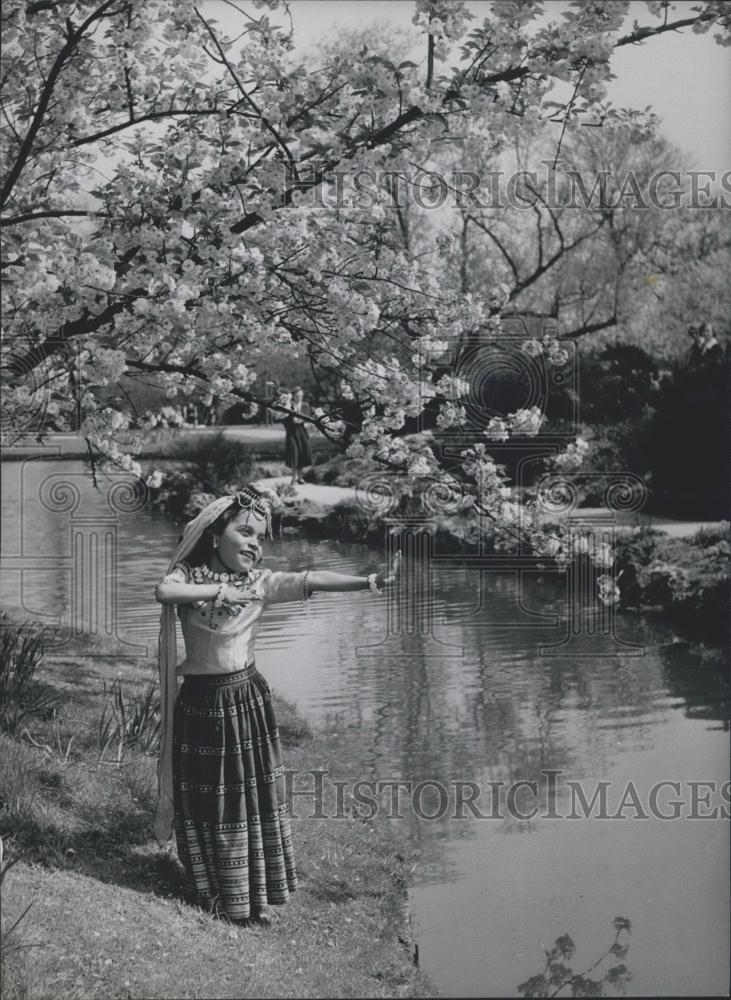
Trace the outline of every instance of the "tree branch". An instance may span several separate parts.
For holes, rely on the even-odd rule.
[[[26,213],[22,215],[0,219],[0,225],[4,227],[8,227],[30,221],[46,218],[81,217],[108,217],[107,213],[97,211],[85,210],[53,210],[49,209]]]
[[[37,105],[27,132],[13,165],[0,192],[0,209],[4,206],[14,188],[31,153],[37,135],[41,127],[57,81],[66,64],[70,59],[86,31],[94,21],[101,19],[117,0],[106,0],[97,10],[92,12],[78,29],[70,31],[64,44],[56,57],[42,88]]]
[[[655,27],[642,27],[631,33],[619,39],[615,44],[614,48],[630,44],[634,44],[642,42],[648,38],[662,34],[669,31],[675,31],[685,27],[691,26],[697,23],[715,19],[711,12],[704,12],[697,16],[664,23],[665,24]]]
[[[110,127],[93,134],[75,140],[71,143],[71,147],[78,147],[98,141],[112,134],[149,121],[181,116],[192,117],[216,115],[220,115],[220,109],[173,109],[157,112],[152,112]]]
[[[618,320],[618,316],[615,310],[612,316],[604,320],[586,324],[559,336],[558,340],[567,340],[577,338],[609,328],[617,324]]]

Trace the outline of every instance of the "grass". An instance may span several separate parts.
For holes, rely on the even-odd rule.
[[[154,711],[150,712],[150,663],[89,655],[88,645],[36,665],[40,683],[51,684],[58,701],[54,716],[30,715],[15,733],[0,732],[0,834],[14,863],[3,883],[3,929],[18,921],[3,969],[3,1000],[26,1000],[37,997],[192,997],[429,996],[430,987],[413,963],[406,909],[406,865],[401,842],[387,821],[309,819],[304,812],[293,823],[300,886],[271,928],[235,928],[183,902],[173,853],[160,851],[151,835],[155,798]],[[327,769],[337,777],[351,776],[359,754],[351,735],[312,734],[291,705],[277,698],[278,720],[285,748],[285,764],[298,770]],[[107,723],[121,742],[104,744]],[[136,738],[141,718],[150,743]],[[105,689],[103,673],[118,679]]]
[[[156,753],[159,747],[161,720],[158,687],[156,681],[151,680],[141,694],[133,694],[130,698],[125,695],[121,682],[118,677],[112,684],[108,692],[108,699],[99,721],[98,742],[102,757],[111,744],[116,746],[118,763],[122,761],[126,749],[137,749],[143,753]]]

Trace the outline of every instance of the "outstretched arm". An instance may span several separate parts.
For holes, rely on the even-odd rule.
[[[310,571],[308,578],[310,592],[322,591],[341,592],[369,589],[368,576],[351,576],[329,571]],[[381,588],[380,574],[375,584]]]
[[[311,592],[320,591],[342,592],[362,590],[370,588],[369,576],[352,576],[329,571],[310,571],[308,577],[309,588]],[[387,573],[376,573],[375,583],[379,590],[395,582],[398,578],[401,554],[399,550],[394,557]]]

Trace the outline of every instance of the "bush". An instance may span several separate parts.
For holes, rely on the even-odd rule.
[[[374,471],[373,465],[356,458],[350,458],[343,454],[339,453],[323,461],[315,464],[310,470],[308,477],[318,483],[325,485],[353,488],[362,485],[365,476],[373,475]]]
[[[646,409],[652,402],[658,388],[658,371],[654,359],[640,347],[632,344],[614,343],[597,354],[589,353],[581,358],[580,385],[580,399],[582,416],[587,422],[598,425],[614,425],[618,422],[635,421],[642,418]]]
[[[731,554],[731,522],[725,520],[714,526],[703,526],[689,539],[689,543],[704,549],[717,548],[720,553]]]
[[[52,630],[30,622],[19,625],[11,622],[4,611],[0,615],[0,729],[14,735],[21,724],[28,716],[45,712],[57,700],[57,696],[49,693],[45,687],[35,679],[36,670],[44,655],[46,641]]]
[[[160,508],[174,520],[180,520],[192,516],[187,509],[191,495],[197,493],[206,495],[219,496],[239,488],[250,480],[257,455],[238,442],[221,433],[211,437],[207,436],[193,443],[186,441],[181,442],[171,449],[170,458],[180,460],[180,466],[166,476],[161,487],[152,493],[153,505]]]
[[[156,682],[151,681],[141,694],[125,697],[120,681],[115,681],[107,693],[108,699],[99,722],[98,743],[102,756],[111,743],[117,751],[117,760],[121,761],[125,750],[134,749],[145,754],[157,753],[159,746],[161,722],[159,693]]]
[[[729,455],[731,451],[731,424],[728,405],[729,385],[729,362],[723,360],[694,368],[677,367],[671,379],[664,380],[646,436],[646,465],[652,472],[651,506],[653,511],[670,516],[719,518],[727,517],[731,498],[729,487]]]
[[[728,456],[731,452],[731,423],[728,410],[729,360],[721,358],[691,367],[681,362],[660,380],[653,358],[638,346],[615,344],[598,354],[589,353],[582,358],[580,403],[582,418],[591,430],[592,446],[582,471],[588,472],[631,472],[641,477],[648,487],[647,512],[680,517],[726,518],[730,504]],[[584,487],[583,505],[601,505],[605,483],[601,478],[587,476],[582,482],[580,474],[571,482]]]
[[[689,636],[715,642],[727,639],[730,589],[728,523],[718,528],[700,530],[689,539],[674,539],[654,529],[644,527],[629,535],[621,535],[616,544],[621,606],[643,608],[660,608]]]
[[[185,471],[189,477],[203,489],[219,494],[225,492],[228,485],[241,485],[249,478],[256,456],[239,442],[221,433],[203,438],[191,446],[191,442],[179,443],[178,454],[185,465]],[[174,449],[172,457],[176,454]]]

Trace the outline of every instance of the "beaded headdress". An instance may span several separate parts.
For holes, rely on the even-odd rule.
[[[177,642],[174,605],[165,603],[162,607],[158,659],[160,685],[161,727],[158,767],[158,789],[159,797],[155,822],[155,836],[163,846],[171,837],[173,821],[172,726],[175,699],[177,694]],[[236,493],[213,500],[191,521],[186,524],[180,541],[168,566],[168,573],[191,553],[207,529],[211,527],[220,516],[235,503],[243,510],[253,511],[266,519],[268,535],[272,537],[271,517],[272,509],[280,500],[273,490],[251,484]]]
[[[267,527],[267,533],[272,539],[272,508],[279,498],[275,492],[267,488],[246,486],[232,497],[241,509],[253,511],[266,519]]]

